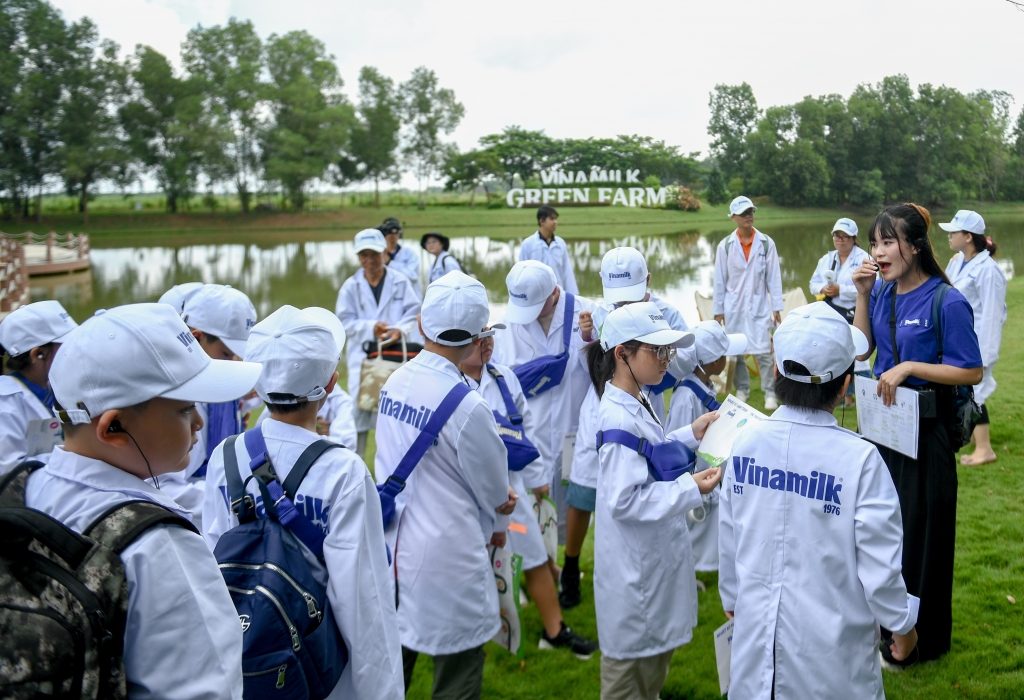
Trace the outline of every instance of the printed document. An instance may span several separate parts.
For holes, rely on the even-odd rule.
[[[714,642],[721,694],[725,695],[729,692],[731,678],[730,671],[731,650],[733,637],[734,619],[730,619],[714,632]]]
[[[877,444],[888,447],[913,459],[917,459],[919,420],[919,398],[916,392],[908,388],[897,387],[894,404],[888,407],[884,405],[881,397],[877,395],[877,380],[855,375],[856,404],[859,432],[867,439]]]
[[[740,401],[730,394],[718,410],[719,418],[711,423],[696,451],[698,456],[703,459],[712,467],[718,467],[729,458],[734,441],[742,431],[766,419],[766,415]]]

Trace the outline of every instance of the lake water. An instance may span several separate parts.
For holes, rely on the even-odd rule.
[[[272,243],[263,234],[210,235],[217,243],[195,244],[202,236],[192,235],[185,239],[171,235],[141,234],[132,241],[144,240],[146,244],[126,248],[114,238],[95,237],[91,254],[92,268],[88,273],[31,279],[33,301],[56,297],[80,323],[97,309],[133,302],[154,301],[170,286],[189,281],[229,284],[248,293],[262,318],[285,303],[300,307],[319,305],[333,310],[339,287],[358,267],[350,235],[298,232],[279,234]],[[605,251],[622,244],[635,247],[645,254],[652,275],[651,286],[654,293],[676,306],[691,324],[699,320],[694,295],[698,291],[711,295],[715,246],[732,230],[725,224],[720,229],[683,231],[673,234],[568,241],[581,294],[596,300],[601,297],[600,264]],[[835,218],[776,226],[764,221],[763,228],[775,241],[780,255],[784,290],[801,287],[810,300],[807,284],[820,256],[832,248],[830,230]],[[518,255],[520,239],[509,240],[506,228],[492,238],[485,229],[472,236],[452,237],[451,252],[488,287],[494,320],[502,315],[507,297],[503,279]],[[988,230],[1000,246],[998,260],[1009,277],[1017,265],[1024,265],[1024,216],[990,219]],[[932,241],[943,265],[951,257],[943,232],[935,226]],[[431,256],[422,252],[424,279]],[[865,246],[868,220],[859,221]]]

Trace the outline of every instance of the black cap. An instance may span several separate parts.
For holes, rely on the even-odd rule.
[[[444,252],[449,250],[450,241],[449,238],[438,232],[430,232],[425,234],[421,238],[421,247],[425,248],[427,239],[431,237],[437,238],[441,242]]]
[[[398,219],[393,217],[387,217],[377,229],[386,235],[388,234],[402,231],[402,226]]]

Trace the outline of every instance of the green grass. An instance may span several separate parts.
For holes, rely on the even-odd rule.
[[[1003,334],[1003,356],[995,370],[1000,386],[988,404],[993,418],[993,442],[1000,457],[996,463],[979,467],[958,467],[959,493],[953,613],[954,619],[952,651],[943,658],[899,674],[884,673],[886,696],[894,700],[963,698],[993,700],[1018,700],[1024,696],[1024,463],[1024,439],[1019,428],[1024,419],[1024,356],[1017,350],[1024,342],[1024,280],[1014,279],[1008,286],[1009,319]],[[483,697],[522,700],[533,698],[598,698],[600,658],[580,661],[567,652],[537,650],[536,643],[543,629],[535,607],[529,605],[522,614],[527,654],[523,663],[495,645],[487,644]],[[712,632],[725,621],[717,591],[717,574],[698,574],[709,590],[699,594],[699,622],[692,642],[676,651],[661,698],[703,700],[719,698]],[[591,533],[582,552],[583,604],[565,613],[566,622],[586,637],[597,638],[593,598],[593,545]],[[430,698],[432,666],[428,657],[420,657],[408,696],[412,699]],[[763,408],[763,396],[754,377],[750,404]],[[856,428],[855,410],[846,411],[845,427]],[[366,455],[371,466],[374,445],[372,441]],[[1006,596],[1012,596],[1020,602],[1012,605]]]

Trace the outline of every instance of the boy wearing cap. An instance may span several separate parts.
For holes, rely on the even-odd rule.
[[[49,300],[18,307],[0,323],[0,362],[5,352],[7,356],[6,368],[9,373],[0,377],[0,457],[0,476],[6,473],[28,458],[45,462],[54,446],[61,443],[61,431],[53,413],[53,397],[48,374],[62,341],[78,326],[58,301]]]
[[[767,420],[738,436],[722,484],[720,512],[720,564],[719,589],[726,614],[735,618],[731,663],[730,698],[850,698],[884,698],[877,642],[880,626],[893,631],[892,657],[912,662],[917,638],[915,627],[920,601],[909,594],[901,573],[903,530],[899,499],[887,468],[875,446],[839,426],[831,411],[841,402],[854,371],[854,358],[868,349],[867,339],[823,301],[793,310],[774,334],[777,391],[784,405]]]
[[[420,308],[420,299],[412,281],[404,275],[385,267],[384,254],[387,246],[384,235],[377,229],[368,229],[355,234],[354,248],[359,259],[360,269],[345,281],[339,292],[335,310],[345,329],[348,338],[347,361],[349,394],[356,398],[359,393],[362,361],[367,357],[362,344],[367,341],[380,342],[385,345],[398,341],[404,333],[410,341],[418,340],[415,325]],[[357,454],[364,455],[367,434],[376,424],[376,413],[356,408],[355,421],[358,438]]]
[[[719,374],[725,369],[728,356],[742,355],[746,347],[746,338],[740,334],[727,334],[721,324],[712,320],[699,322],[693,329],[697,364],[692,373],[675,382],[665,431],[671,431],[692,424],[697,417],[719,408],[713,383],[711,377]],[[717,489],[703,495],[701,507],[688,513],[690,534],[696,571],[718,571],[718,511],[719,493]],[[695,471],[702,471],[710,466],[698,456]]]
[[[599,464],[595,434],[600,399],[592,385],[588,390],[581,409],[566,498],[568,505],[566,520],[565,563],[562,570],[560,600],[564,608],[572,608],[581,601],[579,567],[579,558],[589,527],[595,503]],[[593,325],[600,329],[609,313],[616,308],[628,304],[649,301],[656,305],[673,330],[688,331],[688,325],[676,308],[648,292],[650,277],[645,257],[636,248],[620,247],[608,251],[602,259],[601,274],[604,302],[593,313]],[[688,375],[696,362],[693,347],[679,350],[669,366],[668,381],[646,389],[658,420],[665,424],[665,404],[663,392],[671,387],[676,378]]]
[[[165,292],[158,298],[158,303],[163,303],[171,305],[175,310],[179,314],[183,312],[185,301],[205,286],[203,282],[188,282],[176,285]]]
[[[576,436],[582,406],[590,384],[581,349],[590,341],[593,327],[592,315],[596,308],[594,302],[569,292],[558,284],[553,270],[545,264],[534,260],[524,260],[514,265],[506,278],[509,301],[504,319],[509,328],[496,337],[494,360],[513,369],[519,376],[537,424],[546,428],[537,435],[539,441],[546,441],[545,452],[551,455],[550,471],[538,482],[525,484],[538,500],[550,493],[558,505],[560,529],[566,526],[567,508],[566,489],[562,484],[562,461],[572,459],[572,443]],[[563,373],[545,373],[529,382],[524,382],[523,366],[547,359],[554,360],[564,356]],[[572,600],[565,600],[562,607],[571,607]],[[567,306],[570,296],[573,304]]]
[[[740,195],[730,203],[730,217],[738,228],[721,241],[717,247],[715,261],[713,307],[716,321],[724,322],[727,332],[744,334],[748,342],[747,353],[754,355],[760,371],[761,385],[765,395],[765,409],[771,411],[778,407],[773,381],[771,342],[771,329],[780,323],[783,306],[781,274],[777,250],[771,238],[753,227],[755,207],[750,199]],[[750,380],[744,357],[738,357],[735,375],[736,397],[742,401],[749,400]]]
[[[389,269],[399,272],[408,278],[413,283],[413,287],[418,297],[420,285],[420,259],[419,252],[408,246],[404,247],[400,245],[399,241],[403,236],[403,231],[400,223],[397,218],[389,217],[384,220],[378,229],[383,235],[386,242],[386,247],[384,253],[384,263]]]
[[[243,292],[226,285],[206,284],[197,289],[182,290],[183,302],[181,316],[202,349],[213,359],[238,361],[244,358],[247,337],[257,318],[255,307]],[[203,421],[203,426],[197,433],[197,441],[191,452],[189,466],[184,470],[170,474],[161,481],[161,489],[191,513],[194,524],[201,530],[206,472],[209,459],[217,445],[227,437],[241,433],[245,429],[241,407],[242,395],[229,401],[214,403],[198,402],[195,409]]]
[[[566,291],[578,295],[578,288],[566,243],[561,237],[554,235],[557,225],[558,213],[554,207],[545,205],[538,208],[537,212],[538,230],[524,240],[520,248],[519,261],[533,260],[541,262],[551,268],[555,275],[557,284]]]
[[[436,232],[431,232],[423,235],[420,246],[430,254],[435,256],[435,260],[429,271],[427,283],[430,284],[451,271],[458,271],[463,272],[463,268],[457,259],[449,253],[450,242],[448,237]]]
[[[406,689],[420,652],[434,656],[433,697],[479,698],[485,654],[482,646],[501,628],[497,592],[486,544],[504,545],[515,498],[510,498],[506,451],[490,408],[477,392],[468,392],[454,409],[432,445],[428,447],[395,500],[395,514],[386,533],[394,553],[399,629],[403,650]],[[450,272],[427,288],[419,322],[426,349],[390,375],[381,393],[375,473],[378,484],[385,484],[447,395],[464,381],[458,366],[491,331],[485,330],[490,314],[484,285],[460,272]]]
[[[68,336],[50,371],[57,412],[65,428],[65,446],[55,448],[48,464],[29,477],[25,494],[26,506],[44,512],[80,534],[116,505],[143,499],[189,520],[190,513],[147,481],[185,468],[202,421],[194,409],[193,401],[220,402],[251,390],[260,372],[259,364],[212,361],[200,348],[187,327],[168,304],[123,305],[92,318]],[[120,553],[130,593],[123,642],[123,661],[129,697],[242,699],[242,630],[215,559],[200,535],[176,525],[160,524],[147,529]]]
[[[322,564],[309,552],[305,552],[316,574],[326,577],[328,598],[349,654],[348,664],[329,698],[387,698],[398,700],[403,696],[401,656],[392,586],[384,538],[380,501],[374,482],[362,461],[348,449],[331,449],[320,455],[296,489],[295,506],[326,534]],[[297,309],[286,304],[253,328],[246,349],[247,356],[263,364],[263,371],[255,389],[267,406],[269,417],[260,426],[277,480],[283,483],[303,451],[320,438],[316,431],[317,413],[336,384],[344,332],[339,320],[326,309]],[[239,524],[229,502],[222,443],[211,457],[204,509],[204,534],[212,551],[223,534]],[[244,439],[233,443],[243,482],[252,473]],[[249,481],[246,488],[258,503],[262,499],[256,483]]]

